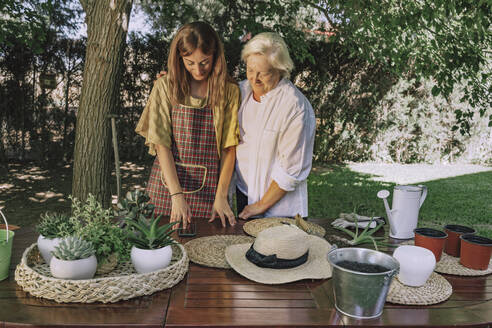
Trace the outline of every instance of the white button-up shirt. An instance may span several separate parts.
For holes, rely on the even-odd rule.
[[[252,204],[262,199],[273,179],[287,194],[261,216],[268,217],[290,217],[299,214],[305,218],[308,214],[307,177],[311,171],[315,130],[315,116],[311,105],[304,95],[287,79],[282,79],[276,87],[260,98],[261,105],[250,106],[250,102],[255,102],[250,84],[246,79],[240,83],[242,101],[238,116],[241,140],[237,148],[236,176],[240,190],[248,194],[248,204]],[[256,115],[249,115],[245,111],[249,108],[256,108]]]

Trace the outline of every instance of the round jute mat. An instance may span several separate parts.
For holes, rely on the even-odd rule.
[[[248,234],[254,237],[256,237],[262,230],[283,224],[283,222],[295,225],[295,220],[290,218],[259,218],[261,219],[256,219],[246,222],[243,226],[243,230]],[[315,236],[324,237],[326,232],[324,228],[317,224],[308,221],[306,222],[308,227],[306,232]]]
[[[403,285],[395,276],[390,286],[386,301],[397,304],[414,305],[429,305],[442,302],[448,299],[452,293],[452,286],[446,279],[437,273],[433,272],[425,284],[419,287],[414,287]]]
[[[183,279],[188,270],[189,261],[184,247],[180,244],[172,245],[173,252],[171,264],[167,267],[153,272],[138,274],[131,263],[126,261],[119,262],[116,268],[107,274],[97,275],[92,279],[75,280],[54,278],[51,274],[49,266],[42,260],[35,242],[23,252],[21,261],[17,266],[15,272],[15,280],[22,289],[34,296],[53,300],[59,303],[91,303],[95,302],[110,303],[145,295],[150,295],[158,291],[172,287]]]
[[[225,250],[228,246],[238,244],[252,243],[255,239],[249,236],[233,235],[213,235],[215,236],[210,236],[198,238],[191,240],[184,245],[190,260],[195,263],[205,266],[210,267],[230,269],[231,267],[227,262],[225,256]]]
[[[459,262],[461,258],[452,256],[447,254],[443,250],[440,261],[436,263],[435,272],[460,276],[481,276],[486,275],[492,273],[492,258],[487,269],[485,270],[476,270],[468,268],[464,266]],[[414,245],[414,241],[407,241],[401,244],[404,245]]]
[[[459,263],[460,258],[451,256],[443,252],[440,260],[436,265],[435,271],[441,273],[462,276],[479,276],[486,275],[492,273],[492,259],[489,263],[489,267],[485,270],[476,270],[468,268]]]

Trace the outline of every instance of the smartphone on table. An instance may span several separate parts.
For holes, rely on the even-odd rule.
[[[189,223],[186,228],[183,228],[183,224],[181,221],[178,228],[178,236],[183,237],[192,237],[196,236],[196,224],[193,222]]]

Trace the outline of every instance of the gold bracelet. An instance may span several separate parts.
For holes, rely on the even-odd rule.
[[[181,191],[179,192],[175,192],[177,193],[170,194],[170,197],[172,197],[176,195],[183,194],[183,192]]]

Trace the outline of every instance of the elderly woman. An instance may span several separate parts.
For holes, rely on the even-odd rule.
[[[311,170],[315,129],[315,119],[312,107],[308,100],[288,79],[293,68],[293,63],[289,55],[286,44],[280,36],[274,33],[261,33],[252,38],[243,48],[241,56],[247,67],[247,80],[240,82],[242,102],[238,115],[241,141],[236,149],[236,188],[238,216],[243,219],[257,216],[268,217],[278,216],[283,217],[299,214],[305,218],[308,214],[308,205],[307,178]]]

